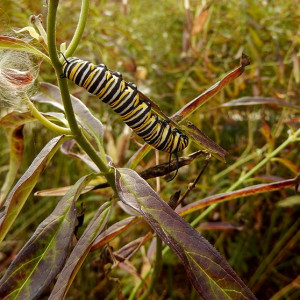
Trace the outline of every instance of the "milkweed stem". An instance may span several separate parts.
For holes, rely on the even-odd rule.
[[[66,78],[61,78],[62,70],[62,65],[59,59],[57,54],[56,39],[55,27],[56,23],[56,16],[59,0],[49,0],[48,5],[47,32],[49,55],[56,73],[56,75],[66,116],[72,133],[76,141],[80,146],[94,162],[106,178],[110,185],[114,188],[114,179],[111,173],[109,173],[110,169],[105,161],[98,155],[93,147],[87,139],[86,139],[77,123],[72,105],[72,104],[68,87],[68,83]],[[75,44],[75,40],[72,47],[76,47]],[[78,37],[80,32],[75,35]],[[82,22],[81,26],[85,25]],[[80,31],[83,30],[80,26]]]

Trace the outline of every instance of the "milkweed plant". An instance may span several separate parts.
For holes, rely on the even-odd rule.
[[[46,219],[40,224],[27,242],[12,260],[0,282],[0,299],[36,299],[42,295],[48,295],[48,299],[64,299],[76,275],[90,252],[108,250],[110,266],[106,271],[107,279],[112,270],[120,268],[132,277],[130,290],[114,277],[118,299],[146,299],[151,296],[159,295],[158,284],[164,262],[170,250],[179,258],[194,289],[204,299],[257,299],[248,287],[221,255],[194,227],[217,207],[218,203],[255,194],[299,185],[299,177],[285,181],[240,189],[236,189],[290,144],[299,141],[300,129],[293,131],[279,147],[273,149],[250,170],[246,171],[225,193],[209,197],[184,206],[184,199],[195,187],[206,167],[204,167],[193,183],[186,183],[186,192],[181,196],[175,193],[169,203],[164,201],[146,180],[167,174],[190,163],[199,156],[205,156],[205,166],[212,155],[222,161],[227,153],[186,120],[189,114],[243,73],[250,60],[244,54],[241,65],[195,99],[187,104],[168,120],[171,126],[178,126],[198,145],[205,149],[190,155],[158,165],[138,173],[134,170],[151,148],[145,143],[125,166],[120,168],[106,152],[104,139],[105,127],[81,100],[69,94],[68,80],[63,74],[62,66],[65,60],[73,56],[80,43],[88,17],[89,1],[83,0],[78,23],[71,41],[57,45],[56,22],[59,0],[49,0],[47,4],[47,31],[43,27],[40,16],[31,17],[32,25],[25,27],[13,36],[0,35],[0,89],[1,105],[6,107],[6,113],[1,116],[0,123],[8,139],[10,150],[10,166],[1,189],[0,202],[2,207],[0,223],[0,238],[2,243],[20,214],[25,203],[50,162],[55,160],[55,153],[60,150],[65,155],[86,164],[90,171],[62,192],[60,201]],[[20,165],[24,148],[24,138],[22,131],[25,124],[36,121],[56,135],[42,149],[22,176],[15,183]],[[90,218],[83,218],[75,202],[87,192],[91,192],[97,188],[110,189],[110,197],[95,211],[89,212]],[[124,232],[140,223],[149,225],[147,234],[129,242],[120,249],[111,249],[110,244]],[[149,268],[136,276],[132,270],[131,258],[150,245],[156,247]],[[55,73],[57,85],[37,81],[41,64],[49,64]],[[110,219],[116,208],[121,208],[126,216],[121,221],[111,224]],[[61,112],[42,112],[36,107],[43,107],[43,102]],[[201,210],[201,214],[195,219],[187,221],[182,217]],[[103,179],[97,186],[93,183],[98,177]],[[77,231],[80,226],[84,228],[83,232]],[[158,109],[154,103],[152,109]]]

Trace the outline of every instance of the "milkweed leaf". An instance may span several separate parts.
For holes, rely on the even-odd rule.
[[[0,241],[2,241],[5,236],[24,205],[28,197],[41,175],[44,170],[64,139],[64,136],[59,136],[52,139],[41,151],[33,161],[27,170],[23,175],[18,181],[9,194],[4,204],[5,209],[0,216]]]
[[[177,255],[181,260],[186,270],[188,277],[201,297],[205,299],[256,299],[252,293],[224,259],[209,242],[205,239],[179,215],[171,209],[169,205],[162,200],[146,181],[143,180],[135,171],[128,169],[115,169],[116,187],[119,197],[125,204],[138,211],[145,219],[156,233]]]
[[[74,248],[58,278],[56,283],[49,298],[49,300],[63,299],[67,292],[75,276],[83,262],[93,245],[93,242],[103,229],[107,222],[110,215],[111,208],[110,203],[104,203],[98,210],[79,240]]]
[[[61,200],[49,217],[44,220],[38,227],[35,232],[19,253],[10,266],[3,277],[0,282],[0,299],[36,299],[51,282],[59,272],[67,257],[76,221],[76,208],[75,203],[81,192],[90,179],[90,176],[85,176],[76,183]]]

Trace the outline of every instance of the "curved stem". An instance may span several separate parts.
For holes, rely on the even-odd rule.
[[[26,94],[25,99],[26,104],[32,115],[46,127],[52,131],[54,131],[60,134],[72,135],[71,134],[71,130],[68,128],[62,127],[55,124],[51,122],[42,115],[36,108],[30,100]]]
[[[88,14],[89,4],[89,0],[82,0],[81,12],[80,13],[78,24],[73,37],[65,53],[65,57],[69,57],[73,55],[81,39],[86,23]]]
[[[48,41],[49,55],[56,73],[56,75],[65,111],[66,117],[68,121],[70,128],[75,140],[95,163],[106,178],[110,185],[114,188],[114,180],[113,175],[109,172],[111,171],[107,165],[107,162],[102,160],[98,155],[95,150],[90,143],[85,137],[82,132],[77,123],[72,105],[72,104],[68,87],[68,83],[66,78],[61,78],[62,70],[62,66],[60,62],[57,54],[55,29],[57,8],[59,0],[49,0],[48,4],[48,8],[47,29],[48,33],[47,35]]]

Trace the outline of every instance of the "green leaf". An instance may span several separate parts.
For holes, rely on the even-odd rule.
[[[1,48],[3,49],[19,51],[26,52],[42,57],[45,60],[51,64],[51,61],[49,57],[31,45],[24,41],[20,39],[10,37],[6,36],[0,36],[0,50]]]
[[[83,262],[88,253],[92,247],[94,241],[103,229],[106,224],[108,220],[110,215],[111,209],[110,203],[104,203],[98,210],[79,240],[68,259],[62,271],[61,272],[49,298],[49,300],[63,299],[67,292],[75,276]]]
[[[90,135],[94,137],[97,143],[102,145],[102,141],[104,133],[104,127],[100,121],[92,115],[92,114],[82,101],[78,98],[71,96],[72,103],[74,111],[79,120],[80,123]],[[31,100],[36,101],[40,103],[47,103],[52,105],[58,108],[63,111],[64,111],[59,88],[57,86],[47,83],[40,83],[40,87],[41,93],[40,93],[32,97],[31,96]],[[103,148],[99,145],[99,149]]]
[[[91,176],[86,176],[77,181],[77,182],[60,201],[51,215],[40,224],[30,239],[18,254],[3,277],[0,282],[0,299],[36,299],[51,282],[61,269],[66,259],[71,243],[76,220],[77,219],[75,203],[82,190],[90,180]]]
[[[291,196],[279,201],[277,204],[277,206],[282,207],[294,207],[298,205],[300,205],[300,195],[295,195]]]
[[[178,256],[181,260],[186,270],[187,275],[199,294],[204,299],[256,299],[252,293],[224,259],[209,242],[202,237],[199,233],[165,203],[150,186],[147,182],[142,179],[137,173],[129,169],[115,169],[116,181],[116,189],[121,200],[126,204],[140,213],[146,220],[156,233]]]
[[[0,241],[2,241],[16,218],[21,210],[31,192],[41,175],[43,171],[46,167],[61,144],[64,140],[64,136],[60,136],[54,138],[43,148],[23,175],[18,181],[9,194],[4,205],[5,208],[0,217]]]
[[[22,113],[14,111],[14,112],[9,113],[0,119],[0,125],[4,130],[6,135],[9,142],[10,153],[10,157],[9,170],[6,176],[5,181],[1,189],[0,194],[0,206],[1,206],[6,197],[14,182],[19,168],[22,161],[24,146],[23,130],[24,124],[35,120],[29,112]]]

